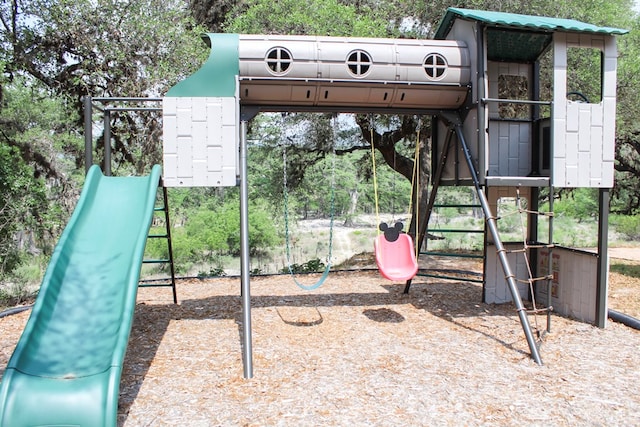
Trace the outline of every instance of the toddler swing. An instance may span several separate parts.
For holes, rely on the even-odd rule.
[[[379,224],[378,233],[374,241],[374,252],[377,266],[382,276],[392,281],[406,281],[412,279],[417,273],[418,269],[417,256],[412,237],[408,234],[403,232],[403,224],[398,221],[391,228],[387,224],[379,221],[379,213],[374,140],[373,129],[371,125],[371,151],[373,173],[375,206],[376,212],[376,219]],[[418,183],[417,172],[419,145],[419,128],[416,144],[416,151],[412,179],[412,189],[417,187]],[[411,203],[409,210],[411,213]]]

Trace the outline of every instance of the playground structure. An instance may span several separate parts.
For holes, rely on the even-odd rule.
[[[244,377],[253,377],[248,219],[247,124],[260,111],[299,111],[413,114],[433,117],[433,188],[429,206],[432,210],[439,185],[469,185],[475,187],[485,219],[484,303],[514,302],[533,360],[543,363],[522,299],[547,297],[546,311],[555,310],[604,327],[606,319],[607,265],[607,222],[609,190],[613,185],[615,114],[616,51],[615,36],[627,32],[571,20],[449,8],[433,40],[402,40],[222,34],[206,34],[212,52],[201,69],[169,90],[162,100],[164,138],[163,187],[240,186],[241,234],[241,276]],[[28,325],[11,359],[0,388],[0,423],[15,425],[27,411],[35,417],[21,424],[88,424],[102,416],[105,425],[114,425],[119,379],[134,306],[140,266],[159,179],[157,166],[148,178],[102,178],[91,168],[80,201],[57,247]],[[587,258],[588,270],[568,268],[576,251],[554,247],[550,220],[548,242],[538,242],[536,213],[539,189],[548,188],[550,194],[562,187],[592,187],[600,189],[598,254]],[[74,356],[52,361],[73,340],[87,341],[83,330],[72,326],[86,323],[100,309],[76,311],[72,320],[62,314],[61,297],[90,299],[81,285],[98,273],[102,291],[113,292],[113,310],[104,319],[110,342],[95,341],[96,349],[74,348]],[[600,97],[592,102],[569,101],[567,52],[574,48],[596,50],[600,56],[601,77]],[[528,237],[524,247],[510,253],[498,234],[495,211],[499,197],[527,197]],[[77,418],[51,419],[41,409],[43,404],[62,413],[89,390],[96,399]],[[549,99],[541,99],[541,57],[551,52],[553,91]],[[505,99],[501,85],[516,80],[525,88],[520,96]],[[516,117],[501,115],[501,105],[526,106]],[[128,251],[127,264],[99,272]],[[77,233],[88,246],[84,250],[67,237]],[[99,246],[100,255],[87,260],[83,255]],[[56,275],[58,269],[68,270],[78,276]],[[420,243],[426,231],[426,222],[415,240]],[[112,245],[106,244],[114,236],[127,237]],[[67,268],[80,258],[82,269]],[[94,302],[104,307],[104,299],[97,295]],[[529,254],[524,264],[518,253]],[[76,361],[87,366],[66,365]]]
[[[260,111],[302,111],[413,114],[433,117],[433,187],[427,211],[432,212],[440,185],[469,185],[475,187],[485,219],[484,303],[514,302],[534,361],[542,363],[522,299],[546,300],[545,307],[534,311],[546,312],[549,332],[551,310],[605,327],[606,318],[607,260],[607,224],[609,189],[613,187],[617,51],[614,37],[627,31],[570,20],[449,8],[433,40],[398,40],[319,37],[207,34],[204,39],[212,49],[209,58],[201,69],[169,90],[164,99],[164,174],[167,185],[176,186],[241,183],[241,210],[246,209],[246,124]],[[598,255],[585,255],[587,268],[561,267],[576,263],[580,253],[553,245],[553,212],[538,212],[538,194],[548,188],[551,207],[555,188],[588,187],[600,188]],[[528,236],[517,246],[502,243],[498,232],[496,210],[500,197],[527,198]],[[573,50],[596,52],[601,79],[591,101],[579,91],[579,101],[568,99],[576,92],[569,77]],[[246,211],[242,211],[243,233],[242,289],[244,312],[244,352],[245,376],[251,377],[250,297]],[[547,242],[538,241],[538,215],[549,217]],[[416,240],[420,245],[424,238],[428,221],[423,221]],[[549,81],[544,81],[542,62],[550,62]],[[553,88],[546,97],[542,92],[543,86]]]

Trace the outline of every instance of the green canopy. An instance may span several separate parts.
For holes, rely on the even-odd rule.
[[[610,35],[620,35],[628,33],[628,30],[608,27],[601,27],[575,20],[490,11],[455,8],[449,8],[446,13],[434,37],[436,39],[445,39],[456,19],[460,19],[481,22],[487,26],[488,59],[495,60],[521,62],[534,62],[552,41],[552,33],[558,31],[580,33],[598,33]]]

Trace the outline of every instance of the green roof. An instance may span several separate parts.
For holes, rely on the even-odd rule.
[[[445,39],[456,19],[470,20],[484,23],[487,27],[488,59],[493,60],[521,62],[534,62],[552,41],[552,33],[556,31],[586,33],[598,33],[610,35],[620,35],[628,33],[628,30],[608,27],[602,27],[570,19],[555,18],[489,11],[455,8],[449,8],[435,34],[435,39]]]

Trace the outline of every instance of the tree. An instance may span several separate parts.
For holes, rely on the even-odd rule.
[[[46,204],[45,189],[42,180],[34,179],[33,175],[29,168],[22,160],[17,149],[0,143],[0,274],[10,272],[19,265],[21,258],[21,251],[14,234],[21,229],[28,227],[33,230],[41,230],[40,223],[43,218],[41,210]]]
[[[83,117],[81,100],[85,96],[159,96],[167,88],[197,68],[207,53],[199,39],[201,29],[194,24],[183,2],[151,0],[124,2],[116,0],[14,0],[0,2],[0,146],[5,154],[4,160],[15,166],[20,173],[30,172],[29,186],[4,188],[2,196],[3,205],[20,207],[27,203],[37,220],[12,216],[12,225],[4,228],[7,241],[19,230],[35,231],[37,226],[47,228],[51,237],[56,238],[75,201],[84,171]],[[113,115],[112,126],[119,131],[115,134],[114,151],[126,171],[140,171],[159,161],[161,152],[159,120],[148,121],[139,115]],[[21,191],[34,191],[29,200],[21,199]],[[47,197],[40,197],[39,188],[46,188]],[[48,241],[39,241],[38,245],[46,248]],[[100,159],[100,149],[96,147],[96,157]],[[13,172],[1,177],[14,178]],[[3,239],[0,246],[9,248]],[[30,203],[37,203],[42,206],[31,207]]]
[[[83,122],[81,100],[85,96],[119,96],[134,97],[157,96],[197,67],[206,53],[197,39],[201,29],[192,24],[183,2],[151,0],[124,2],[116,0],[61,0],[57,1],[37,0],[16,0],[0,4],[0,37],[1,45],[0,62],[4,63],[4,76],[9,81],[23,74],[31,85],[37,82],[52,95],[60,96],[73,108],[76,125],[80,130]],[[115,115],[113,121],[122,128],[116,133],[114,151],[119,157],[130,163],[144,159],[135,166],[157,162],[160,157],[160,144],[145,144],[136,135],[148,136],[159,133],[140,131],[145,122],[132,117]],[[77,166],[81,167],[85,156],[77,146],[73,153]],[[50,175],[61,175],[51,164],[43,163],[38,165]]]
[[[0,272],[8,273],[15,267],[22,244],[15,235],[29,236],[47,254],[52,246],[51,241],[61,230],[66,214],[72,207],[65,202],[78,196],[75,187],[66,185],[74,175],[65,156],[61,154],[70,149],[74,149],[78,139],[72,130],[72,123],[64,104],[58,99],[49,97],[47,91],[25,84],[25,77],[16,77],[12,82],[4,86],[2,107],[0,117],[0,148],[1,152],[0,179],[1,220],[0,245],[4,250],[0,262]]]

